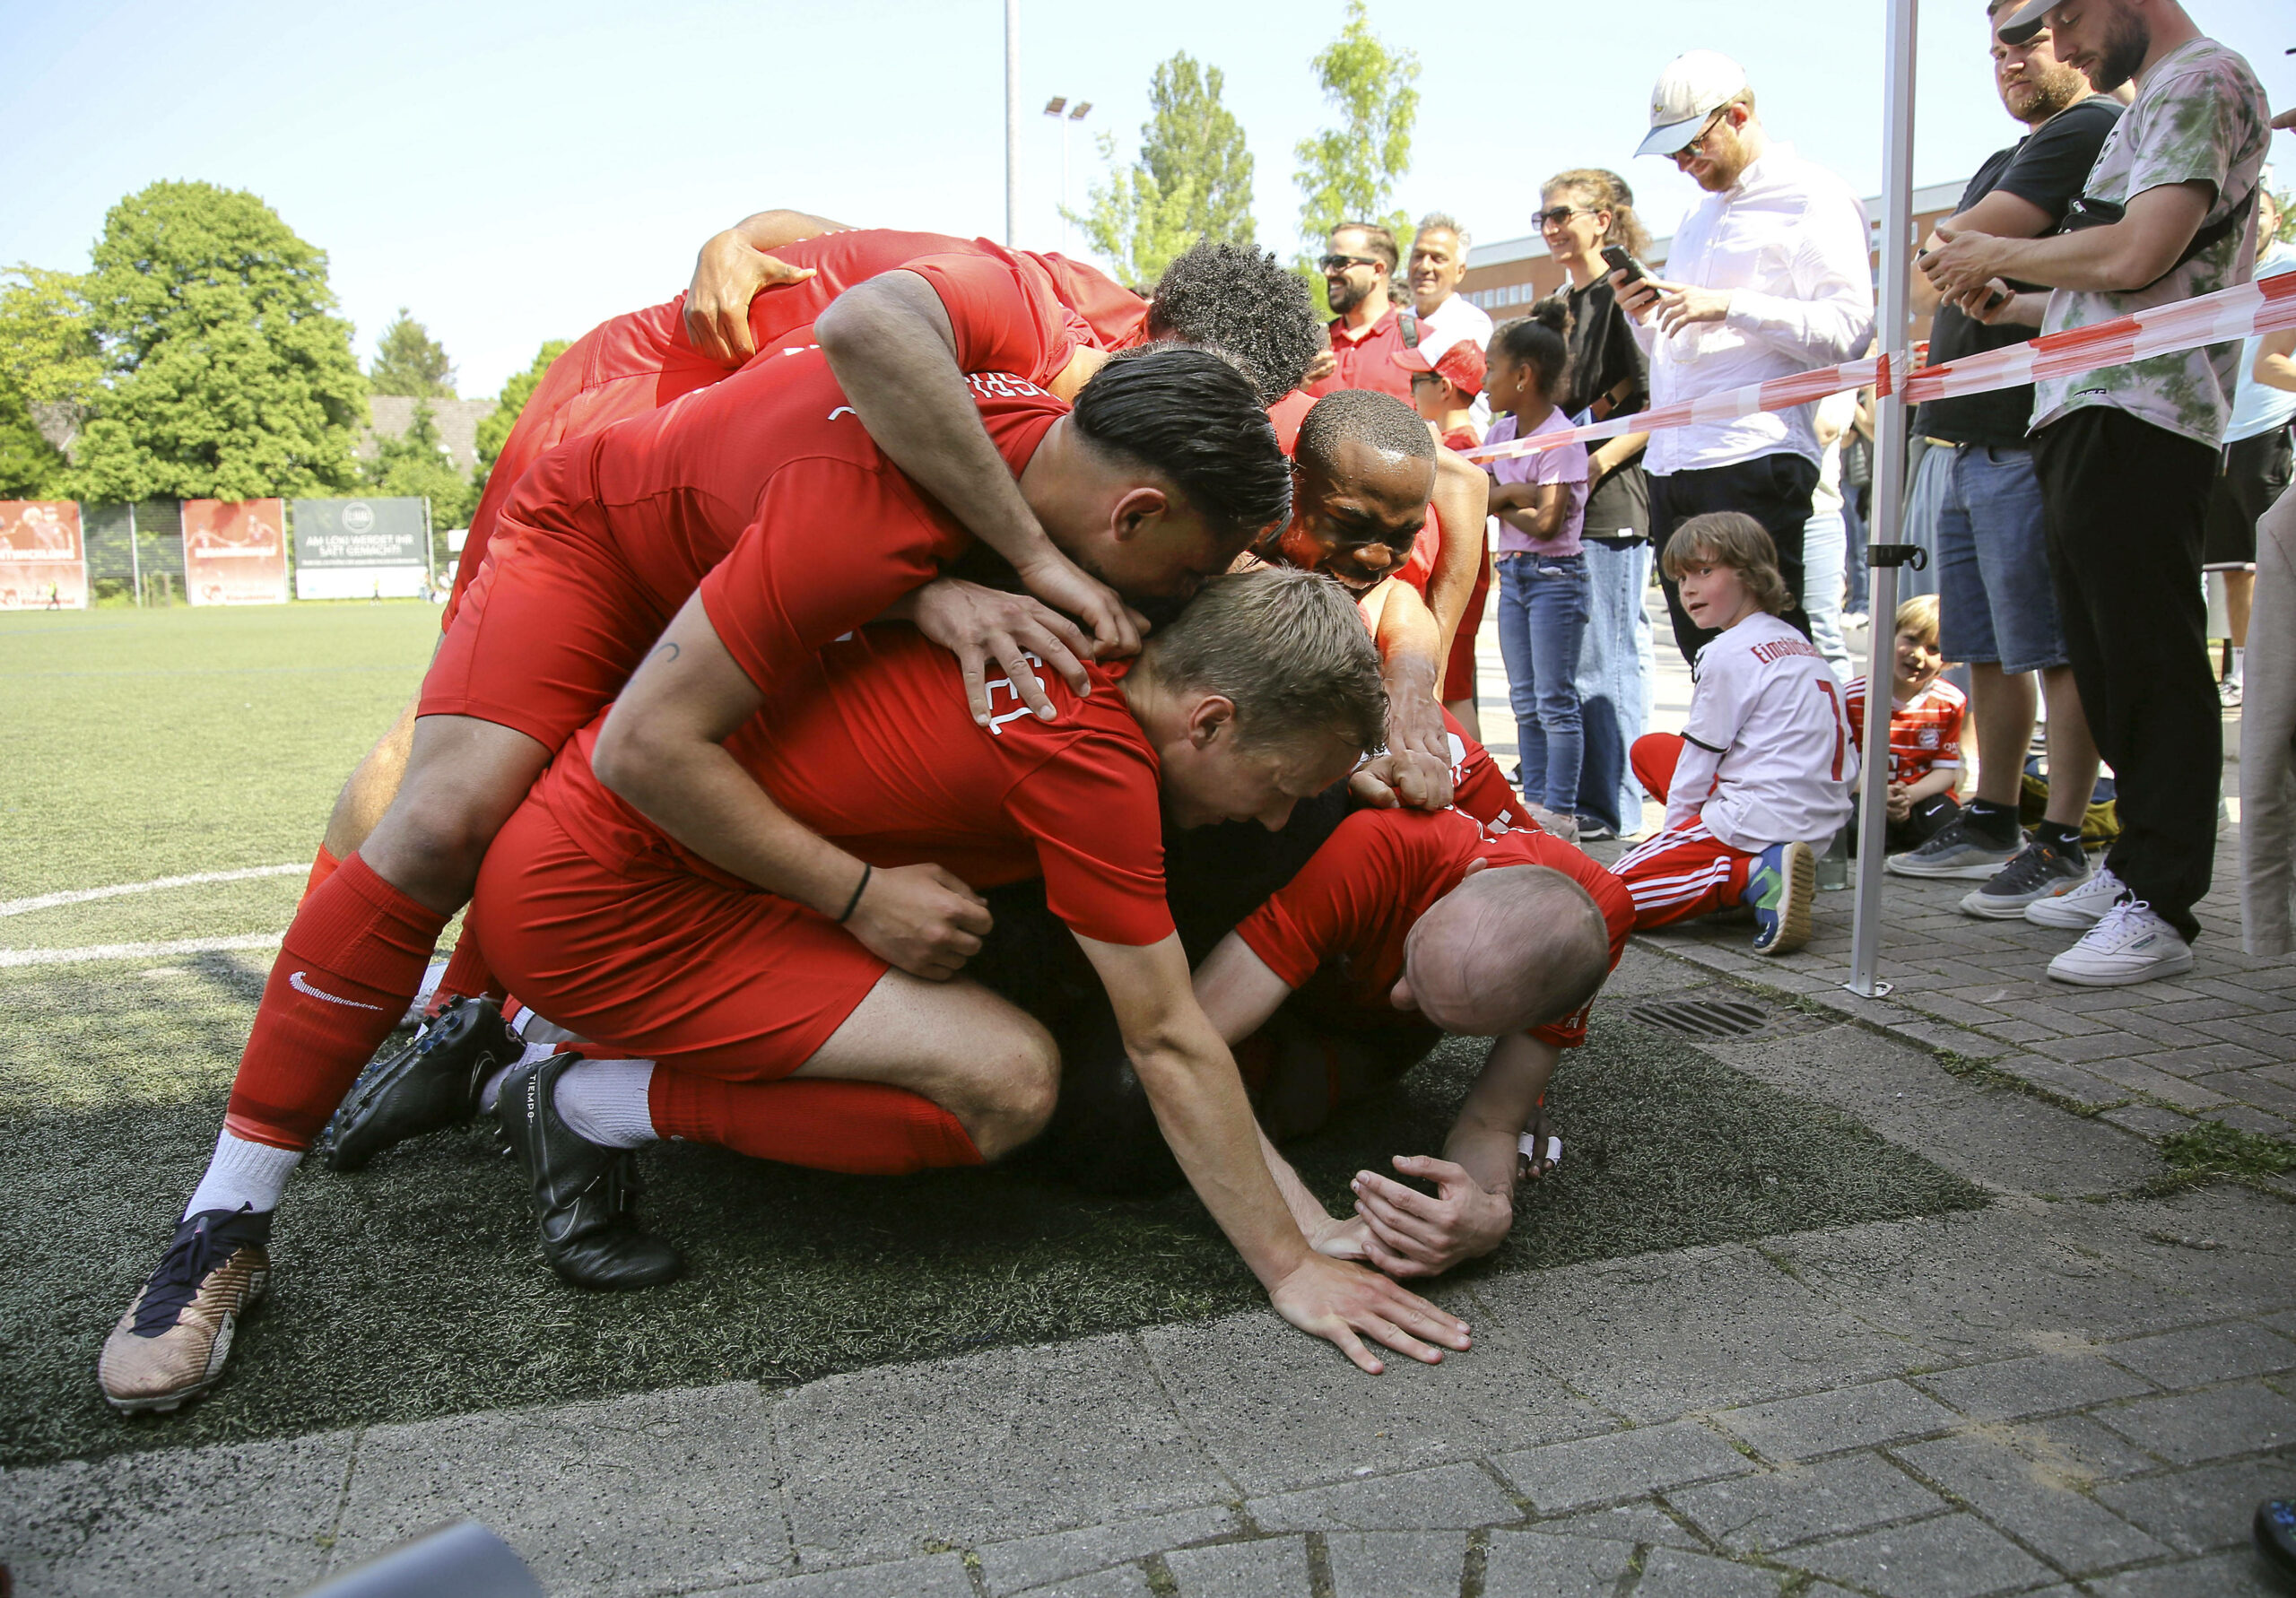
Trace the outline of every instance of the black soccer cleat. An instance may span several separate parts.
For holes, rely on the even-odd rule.
[[[524,1044],[491,1000],[482,996],[459,999],[427,1023],[408,1045],[366,1073],[335,1118],[324,1155],[328,1169],[342,1172],[360,1170],[382,1151],[417,1136],[467,1123],[478,1113],[481,1090],[491,1075],[519,1059]]]
[[[683,1259],[672,1244],[640,1229],[634,1212],[638,1187],[631,1151],[601,1147],[579,1136],[557,1115],[552,1096],[559,1079],[580,1056],[561,1055],[516,1068],[503,1082],[495,1111],[506,1140],[532,1184],[543,1253],[558,1274],[574,1285],[602,1290],[632,1290],[667,1282],[682,1270]]]

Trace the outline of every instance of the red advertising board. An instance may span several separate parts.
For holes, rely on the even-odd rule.
[[[193,606],[285,603],[290,598],[283,501],[275,498],[230,502],[194,499],[181,502],[182,533],[187,596]]]
[[[0,501],[0,610],[85,609],[88,603],[88,586],[79,506],[72,501]]]

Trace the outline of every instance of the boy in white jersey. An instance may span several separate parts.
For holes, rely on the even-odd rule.
[[[1754,952],[1775,956],[1802,947],[1808,936],[1815,865],[1810,842],[1826,840],[1848,817],[1857,763],[1839,686],[1809,638],[1778,615],[1792,603],[1769,534],[1749,515],[1718,511],[1681,523],[1665,547],[1662,562],[1694,624],[1721,631],[1698,653],[1692,701],[1683,734],[1648,734],[1632,746],[1631,766],[1648,793],[1667,807],[1663,829],[1613,865],[1635,900],[1638,928],[1646,929],[1742,904],[1755,909]]]

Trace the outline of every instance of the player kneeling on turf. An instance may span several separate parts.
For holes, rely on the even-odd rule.
[[[1676,528],[1663,555],[1665,572],[1678,582],[1684,609],[1700,627],[1722,630],[1698,655],[1691,709],[1682,734],[1649,734],[1636,741],[1630,759],[1638,781],[1666,808],[1664,829],[1613,864],[1634,899],[1638,926],[1645,929],[1744,904],[1755,912],[1754,953],[1771,956],[1800,948],[1808,941],[1815,870],[1811,843],[1827,841],[1848,817],[1857,758],[1849,738],[1840,687],[1807,637],[1778,617],[1791,599],[1778,569],[1775,545],[1760,524],[1742,513],[1717,512],[1693,517]]]
[[[1055,1107],[1060,1061],[1041,1025],[947,966],[932,980],[891,968],[839,925],[770,886],[832,874],[859,905],[889,868],[930,861],[961,894],[1036,877],[1108,990],[1131,1059],[1183,1169],[1286,1318],[1378,1369],[1358,1333],[1427,1360],[1466,1343],[1465,1324],[1374,1274],[1312,1252],[1271,1179],[1233,1060],[1196,1003],[1164,895],[1161,813],[1183,827],[1239,819],[1281,828],[1296,801],[1328,788],[1384,736],[1385,696],[1371,641],[1339,586],[1315,573],[1262,571],[1213,579],[1127,670],[1088,664],[1088,695],[1048,674],[1057,720],[1031,716],[1000,679],[987,726],[972,721],[956,660],[904,627],[866,627],[760,688],[715,575],[682,612],[609,714],[579,734],[492,845],[473,910],[492,965],[525,1002],[623,1061],[547,1059],[512,1071],[497,1111],[533,1182],[545,1254],[569,1280],[602,1289],[648,1286],[676,1272],[676,1251],[639,1228],[616,1179],[624,1150],[666,1135],[825,1169],[888,1173],[992,1160],[1035,1137]],[[983,906],[961,947],[990,930]]]

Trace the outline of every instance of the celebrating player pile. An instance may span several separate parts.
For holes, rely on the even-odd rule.
[[[1371,1342],[1430,1361],[1468,1346],[1467,1325],[1395,1284],[1496,1246],[1510,1218],[1518,1141],[1633,914],[1613,879],[1532,827],[1480,751],[1447,734],[1433,692],[1481,544],[1482,475],[1442,462],[1422,424],[1387,395],[1344,393],[1300,415],[1295,390],[1317,348],[1300,282],[1257,252],[1205,246],[1177,262],[1149,303],[1074,263],[931,235],[854,230],[773,212],[711,243],[691,297],[604,324],[554,363],[511,434],[474,520],[443,639],[417,702],[348,786],[257,1012],[215,1152],[161,1261],[106,1342],[99,1377],[116,1408],[170,1410],[220,1380],[237,1316],[265,1290],[272,1218],[289,1175],[415,995],[439,931],[467,901],[472,912],[430,1028],[344,1111],[337,1166],[491,1103],[533,1185],[545,1256],[572,1282],[632,1289],[675,1273],[677,1249],[639,1225],[625,1178],[631,1148],[671,1136],[821,1168],[883,1173],[995,1159],[1038,1139],[1074,1151],[1076,1115],[1131,1082],[1130,1130],[1172,1159],[1287,1318],[1378,1371]],[[1366,1174],[1348,1221],[1326,1216],[1265,1139],[1231,1047],[1308,1004],[1318,966],[1353,974],[1340,1010],[1416,1038],[1372,1075],[1408,1066],[1439,1026],[1501,1038],[1447,1153],[1397,1161],[1439,1196]],[[992,972],[1034,925],[1084,965],[1107,1048],[962,973]],[[522,1052],[483,994],[500,984],[582,1045]],[[1229,864],[1188,877],[1188,828],[1210,828]],[[1174,915],[1207,928],[1195,977]],[[1288,462],[1270,408],[1300,439]]]

